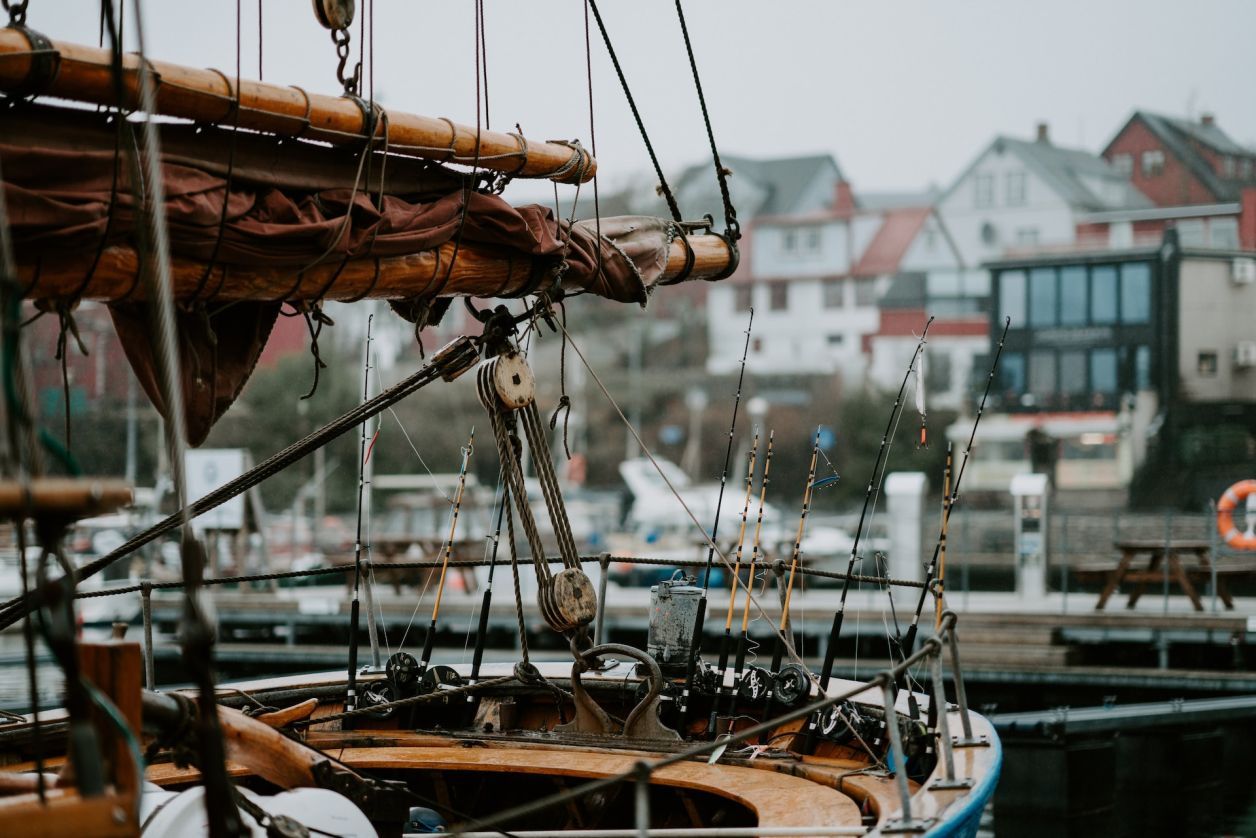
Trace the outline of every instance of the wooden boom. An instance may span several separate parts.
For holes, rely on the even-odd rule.
[[[260,266],[218,265],[204,282],[205,263],[177,257],[172,258],[171,270],[175,300],[192,301],[199,287],[201,300],[310,300],[403,299],[465,296],[490,297],[509,295],[531,287],[537,292],[549,288],[554,283],[549,271],[537,285],[533,259],[505,254],[502,249],[462,242],[450,272],[454,243],[415,254],[378,259],[354,259],[341,266],[339,260],[314,266],[299,276],[294,268]],[[146,283],[139,281],[140,259],[135,249],[123,245],[107,247],[85,287],[83,283],[94,253],[66,258],[49,255],[39,263],[19,265],[18,279],[29,299],[70,299],[75,297],[103,301],[144,298]],[[687,279],[707,279],[720,275],[729,265],[731,254],[723,239],[715,235],[692,235],[687,239],[694,252],[694,265]],[[673,241],[661,283],[683,276],[687,256],[683,240]]]
[[[237,81],[223,72],[147,60],[155,85],[156,114],[199,122],[237,124],[241,128],[285,136],[309,138],[337,145],[359,145],[366,142],[369,126],[364,103],[344,97],[308,93],[297,86],[287,87],[248,80]],[[568,183],[589,181],[596,172],[596,161],[582,149],[560,142],[527,141],[521,135],[476,129],[441,118],[389,111],[379,123],[376,144],[394,153]],[[22,31],[8,27],[0,30],[0,91],[59,97],[99,105],[118,105],[109,50],[52,40],[51,54],[36,50]],[[124,107],[138,107],[140,57],[129,53],[122,57]],[[57,63],[52,73],[42,73],[50,58]]]

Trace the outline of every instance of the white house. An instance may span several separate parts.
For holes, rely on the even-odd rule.
[[[1150,201],[1131,184],[1127,175],[1094,153],[1056,146],[1050,141],[1046,124],[1039,124],[1037,138],[1033,142],[997,136],[960,175],[940,199],[936,208],[942,225],[966,267],[977,267],[986,261],[1006,255],[1010,251],[1039,249],[1075,243],[1077,221],[1086,214],[1109,210],[1150,206]]]

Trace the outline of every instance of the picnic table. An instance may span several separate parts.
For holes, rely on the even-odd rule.
[[[1115,541],[1114,545],[1121,555],[1115,567],[1104,566],[1101,570],[1105,584],[1094,609],[1101,611],[1123,582],[1133,583],[1135,587],[1130,591],[1127,608],[1133,609],[1149,584],[1164,582],[1166,576],[1186,594],[1196,611],[1203,611],[1204,607],[1193,580],[1205,581],[1213,575],[1210,542],[1203,540],[1132,539]],[[1218,568],[1216,593],[1228,610],[1233,610],[1234,604],[1226,579],[1232,569],[1228,568],[1223,572]],[[1242,573],[1251,573],[1251,568],[1234,568]]]

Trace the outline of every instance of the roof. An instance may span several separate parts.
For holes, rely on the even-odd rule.
[[[816,180],[827,176],[835,182],[844,178],[832,154],[819,154],[784,158],[756,159],[724,154],[720,160],[732,174],[729,181],[733,201],[743,222],[759,215],[787,215],[808,212],[819,208],[805,205],[806,189]],[[720,206],[691,206],[695,200],[708,200],[708,192],[718,196],[715,174],[710,161],[687,167],[674,182],[673,187],[683,211],[700,213],[718,211]],[[824,195],[826,205],[833,199],[830,192]]]
[[[1168,151],[1181,161],[1204,185],[1219,200],[1236,200],[1240,190],[1238,181],[1227,180],[1219,176],[1193,143],[1199,143],[1221,154],[1250,156],[1256,154],[1256,150],[1244,147],[1233,140],[1216,125],[1170,117],[1145,111],[1136,111],[1117,133],[1103,153],[1107,154],[1112,145],[1134,121],[1140,121],[1152,131]]]
[[[882,224],[851,270],[853,276],[874,276],[896,272],[902,259],[932,211],[929,207],[911,207],[892,210],[885,213]]]
[[[1128,178],[1103,158],[1088,151],[1057,146],[1047,141],[1026,141],[999,135],[992,144],[992,148],[1000,147],[1015,154],[1023,160],[1027,166],[1042,178],[1074,209],[1092,211],[1151,206],[1151,201],[1134,187]]]

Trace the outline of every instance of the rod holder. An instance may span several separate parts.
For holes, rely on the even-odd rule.
[[[949,718],[949,707],[946,699],[941,661],[942,645],[936,639],[929,641],[934,644],[929,663],[932,685],[932,700],[936,719],[936,732],[945,776],[928,786],[932,790],[972,788],[973,782],[971,778],[956,778],[953,747],[950,731]]]
[[[950,651],[952,674],[955,685],[957,701],[961,717],[962,737],[951,741],[955,747],[976,747],[989,746],[990,742],[987,737],[974,737],[959,656],[958,640],[954,620],[946,631],[947,639]]]
[[[894,678],[887,675],[882,678],[882,689],[884,700],[885,723],[890,742],[889,755],[901,806],[901,818],[887,820],[881,829],[884,834],[924,833],[933,822],[929,819],[913,819],[911,795],[908,783],[905,755],[903,749],[901,733],[898,725],[895,701]]]

